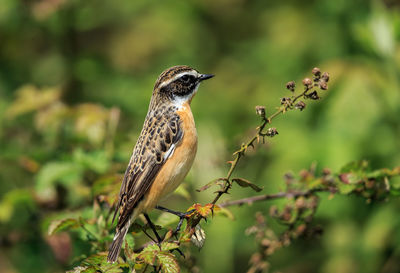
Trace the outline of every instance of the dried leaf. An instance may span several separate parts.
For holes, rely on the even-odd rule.
[[[201,249],[202,248],[204,244],[206,239],[206,235],[204,231],[200,226],[201,225],[197,225],[195,228],[195,231],[191,238],[191,242],[197,247]]]
[[[220,181],[224,181],[226,179],[222,178],[217,178],[219,179],[215,179],[209,182],[205,185],[195,191],[201,192],[209,188],[214,185],[217,185]]]
[[[262,191],[263,188],[260,187],[256,185],[245,179],[241,178],[233,178],[232,181],[237,183],[239,186],[244,187],[251,187],[254,191],[258,192]]]
[[[206,217],[211,213],[213,208],[213,204],[210,203],[203,206],[201,204],[197,203],[193,205],[186,211],[190,211],[194,209],[195,211],[196,212],[202,216],[202,217]],[[217,206],[214,206],[214,211],[216,207]]]

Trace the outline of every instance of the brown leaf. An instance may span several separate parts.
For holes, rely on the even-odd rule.
[[[257,192],[263,191],[261,190],[264,189],[256,185],[245,179],[241,178],[233,178],[232,181],[237,183],[239,186],[244,187],[250,187]]]

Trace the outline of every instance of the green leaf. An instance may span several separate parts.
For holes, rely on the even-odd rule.
[[[355,184],[350,184],[338,183],[338,188],[340,193],[346,195],[352,192],[356,189],[357,185]]]
[[[350,172],[348,173],[343,173],[339,175],[339,177],[340,181],[346,184],[356,184],[360,183],[363,179],[364,178],[356,173],[352,173]]]
[[[179,248],[179,245],[177,243],[173,242],[162,242],[161,247],[162,251],[167,251]]]
[[[364,160],[359,160],[361,161],[354,161],[347,164],[341,168],[340,173],[356,172],[361,171],[363,172],[364,171],[368,168],[368,161]]]
[[[8,192],[3,196],[1,201],[0,202],[0,222],[8,222],[13,214],[16,207],[20,204],[22,204],[27,207],[32,208],[36,205],[34,201],[30,190],[26,189],[15,189]]]
[[[156,251],[166,251],[178,248],[180,246],[176,243],[172,242],[162,242],[161,245],[161,250],[160,248],[157,244],[153,243],[147,246],[143,249],[141,253],[151,251],[149,252]]]
[[[95,273],[96,271],[97,270],[93,268],[91,269],[87,267],[89,266],[78,266],[74,268],[71,270],[65,272],[68,273],[93,273],[91,272]]]
[[[55,184],[58,182],[63,184],[67,187],[78,183],[81,179],[83,174],[83,168],[79,164],[71,162],[49,162],[41,168],[39,172],[36,177],[36,190],[40,197],[46,199],[51,199],[55,197]]]
[[[109,263],[107,260],[107,254],[109,253],[104,252],[100,252],[89,257],[82,262],[82,265],[86,267],[85,271],[79,271],[83,273],[100,272],[115,273],[119,273],[123,272],[122,268],[130,267],[129,266],[129,265],[125,263]],[[94,270],[96,271],[91,271]]]
[[[215,215],[216,214],[221,215],[226,217],[231,220],[235,220],[235,217],[232,212],[228,209],[224,207],[217,207],[220,209],[214,210]]]
[[[161,272],[166,273],[179,273],[180,271],[180,269],[177,261],[175,257],[172,253],[166,252],[162,252],[158,253],[157,257],[160,263],[161,267]]]
[[[149,250],[148,247],[145,248],[137,257],[137,259],[144,261],[146,264],[155,265],[156,257],[157,253],[158,255],[159,249],[157,245],[158,250]],[[147,248],[148,250],[146,250]]]
[[[391,188],[390,191],[390,195],[395,196],[400,196],[400,189]]]
[[[76,149],[73,154],[73,161],[77,163],[86,169],[88,169],[101,174],[106,172],[108,170],[110,163],[109,159],[106,152],[107,151],[101,150],[89,152],[86,152],[81,149]]]
[[[128,233],[125,238],[125,240],[127,243],[129,248],[132,249],[133,249],[135,245],[135,241],[133,235],[129,233]]]
[[[79,221],[75,219],[69,218],[68,219],[56,220],[55,220],[49,225],[48,232],[49,235],[52,235],[58,232],[65,230],[70,230],[79,227],[80,225]]]
[[[256,185],[245,179],[241,178],[233,178],[232,181],[237,183],[239,186],[244,187],[251,187],[254,191],[258,192],[262,191],[263,188],[259,187]]]
[[[125,256],[128,257],[128,261],[129,260],[133,253],[133,249],[135,244],[134,243],[134,238],[131,233],[128,233],[125,238],[125,241],[122,246],[123,247]]]

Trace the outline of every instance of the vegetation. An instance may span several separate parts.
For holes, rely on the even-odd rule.
[[[206,272],[399,272],[400,238],[398,216],[400,179],[399,64],[400,14],[396,3],[389,1],[316,1],[305,4],[301,1],[269,3],[265,1],[116,1],[34,1],[4,0],[0,10],[0,272],[127,272],[131,271]],[[112,206],[118,193],[121,178],[142,125],[155,79],[162,70],[175,64],[186,64],[217,76],[202,86],[192,104],[199,136],[199,150],[194,167],[179,190],[161,205],[179,211],[191,211],[177,236],[172,233],[180,218],[154,210],[150,216],[165,237],[160,250],[145,233],[150,229],[143,218],[132,226],[119,264],[105,264],[105,251],[113,237]],[[315,70],[309,80],[301,80],[315,64],[331,75],[329,80],[321,81],[324,74]],[[294,85],[284,83],[294,78],[297,92],[291,93]]]

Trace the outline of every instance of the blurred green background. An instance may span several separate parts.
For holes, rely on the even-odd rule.
[[[265,187],[263,193],[272,193],[284,189],[282,175],[288,171],[298,172],[316,162],[319,169],[329,166],[334,172],[351,160],[368,159],[374,168],[393,167],[400,164],[400,72],[400,6],[396,0],[377,1],[355,0],[274,1],[254,0],[154,1],[108,0],[2,0],[0,6],[0,272],[62,272],[71,268],[89,248],[79,237],[64,233],[53,239],[46,235],[49,221],[62,214],[89,215],[94,194],[91,189],[96,180],[124,171],[145,116],[155,80],[164,69],[177,64],[189,65],[204,73],[214,73],[216,77],[202,85],[192,104],[199,137],[199,149],[194,166],[186,180],[185,187],[191,198],[174,195],[164,205],[182,211],[195,202],[206,203],[212,200],[212,189],[198,194],[195,190],[209,181],[226,173],[231,154],[238,145],[252,134],[259,121],[254,110],[254,105],[266,105],[268,113],[272,113],[282,97],[290,94],[284,87],[289,79],[300,83],[315,65],[331,74],[330,90],[325,92],[321,101],[308,104],[304,112],[290,112],[273,122],[280,134],[259,147],[240,163],[237,174]],[[300,240],[275,254],[271,261],[271,269],[283,272],[400,272],[400,200],[370,204],[359,198],[337,197],[330,200],[324,194],[315,222],[324,226],[324,234],[320,239]],[[235,220],[217,216],[203,227],[208,235],[202,251],[192,251],[202,272],[246,272],[251,254],[257,249],[253,238],[245,235],[245,229],[253,224],[255,211],[268,212],[270,203],[260,203],[250,207],[232,208]],[[251,190],[234,188],[228,200],[254,195]]]

